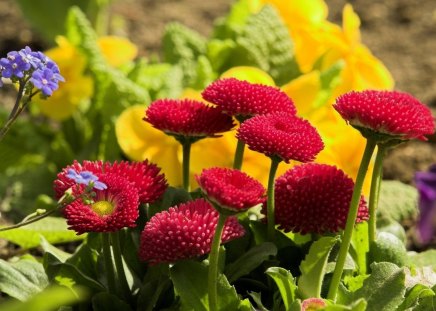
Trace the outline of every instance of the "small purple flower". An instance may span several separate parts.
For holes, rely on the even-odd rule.
[[[8,53],[6,58],[0,58],[0,66],[3,67],[2,72],[2,78],[23,78],[25,74],[31,67],[31,65],[26,58],[23,58],[21,54],[17,51],[13,51]]]
[[[67,174],[66,176],[70,179],[74,180],[74,181],[79,184],[90,185],[92,182],[93,188],[94,188],[98,190],[103,190],[107,189],[107,185],[102,182],[98,181],[98,177],[93,174],[92,172],[88,171],[83,171],[79,173],[72,169],[69,169]]]
[[[420,213],[418,222],[417,227],[420,238],[422,243],[427,244],[431,241],[434,235],[436,227],[434,226],[436,218],[436,163],[430,167],[428,172],[417,172],[415,175],[415,181],[419,194],[419,207]]]
[[[22,58],[25,61],[31,65],[34,69],[41,68],[45,63],[45,57],[41,52],[33,52],[27,45],[25,48],[20,50],[18,53]],[[39,53],[44,56],[44,58],[39,57]]]
[[[58,88],[58,84],[59,78],[60,77],[63,79],[60,75],[55,73],[51,70],[47,68],[43,69],[38,69],[34,71],[30,80],[31,83],[38,89],[40,89],[45,96],[51,96],[53,92],[54,91]]]

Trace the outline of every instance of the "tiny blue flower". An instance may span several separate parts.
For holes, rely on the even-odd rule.
[[[88,185],[91,183],[93,184],[93,188],[97,189],[98,190],[103,190],[107,189],[107,185],[102,182],[98,181],[98,177],[96,176],[92,173],[88,171],[83,171],[79,173],[72,169],[69,169],[66,176],[70,179],[74,180],[76,183],[81,184]]]
[[[19,52],[13,51],[8,53],[6,58],[0,58],[0,66],[3,67],[2,73],[2,77],[7,78],[12,78],[14,77],[19,78],[23,78],[26,71],[27,71],[31,68],[31,64],[26,59],[22,57]]]
[[[38,89],[40,89],[45,96],[51,96],[53,92],[54,91],[58,88],[58,84],[59,78],[60,75],[53,73],[53,71],[47,68],[43,69],[38,69],[34,71],[30,80],[31,83]]]
[[[22,58],[22,59],[30,64],[34,69],[41,68],[41,67],[44,63],[43,59],[41,57],[40,58],[38,53],[42,54],[43,56],[45,55],[40,52],[33,52],[27,45],[26,47],[18,52],[18,53]]]

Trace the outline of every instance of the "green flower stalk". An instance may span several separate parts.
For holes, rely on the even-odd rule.
[[[245,143],[242,141],[238,139],[235,154],[233,164],[233,168],[236,169],[241,170],[243,161],[244,150],[245,148]]]
[[[359,131],[368,140],[358,173],[345,229],[336,265],[328,293],[328,299],[335,300],[349,247],[357,210],[357,206],[369,162],[376,145],[379,147],[371,187],[370,208],[370,219],[368,237],[369,241],[374,240],[376,236],[376,210],[380,188],[382,172],[382,163],[385,152],[385,148],[394,146],[403,141],[414,138],[426,140],[425,135],[433,134],[435,130],[435,125],[430,109],[409,94],[395,91],[386,91],[366,90],[359,92],[352,91],[341,96],[336,100],[334,107],[343,118]]]
[[[218,310],[217,285],[219,261],[219,249],[224,225],[228,217],[244,211],[264,201],[264,197],[265,189],[259,182],[246,174],[236,169],[217,168],[203,170],[200,176],[197,176],[197,181],[206,198],[214,207],[219,213],[219,217],[214,236],[209,257],[208,289],[209,295],[209,308],[214,311]]]
[[[349,210],[345,229],[342,236],[341,244],[333,276],[331,281],[327,298],[335,301],[340,282],[349,248],[350,247],[353,229],[356,221],[361,194],[364,181],[372,155],[376,145],[374,141],[368,139],[356,179]]]
[[[218,134],[231,130],[234,126],[233,119],[229,116],[224,114],[220,109],[208,106],[201,102],[188,99],[179,100],[171,99],[160,99],[153,102],[146,111],[146,116],[142,119],[150,124],[154,127],[175,138],[182,145],[183,153],[182,174],[183,178],[182,182],[184,190],[189,191],[190,177],[190,149],[192,144],[201,139],[208,137],[219,137]]]
[[[271,158],[271,163],[269,175],[268,179],[267,194],[267,220],[268,218],[267,227],[267,237],[269,241],[274,241],[275,239],[275,195],[275,178],[278,167],[281,161],[279,159]]]

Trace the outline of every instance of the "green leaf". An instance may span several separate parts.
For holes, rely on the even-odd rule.
[[[65,286],[72,289],[74,287],[78,285],[87,287],[96,291],[103,291],[106,289],[102,284],[91,277],[85,274],[81,271],[75,266],[67,262],[63,263],[60,261],[53,255],[49,253],[44,253],[44,267],[47,274],[50,280],[60,285]]]
[[[240,0],[233,3],[231,7],[230,11],[227,16],[218,20],[215,25],[213,36],[215,38],[223,39],[228,38],[235,39],[237,35],[243,32],[245,26],[247,21],[251,14],[251,10],[250,7],[253,2],[252,0]]]
[[[238,65],[254,65],[267,72],[272,76],[278,85],[283,85],[301,74],[294,56],[294,51],[293,43],[287,28],[276,11],[272,6],[265,5],[259,13],[251,16],[248,19],[243,33],[236,38],[237,48],[237,57],[232,56],[232,62],[229,68]]]
[[[275,256],[277,253],[277,249],[274,244],[269,242],[265,242],[250,249],[246,252],[234,262],[230,264],[228,264],[225,270],[225,273],[230,283],[232,283],[241,277],[249,273],[256,268],[263,262],[269,259],[270,256]]]
[[[250,292],[247,294],[249,294],[255,303],[257,308],[256,310],[263,311],[270,311],[262,304],[261,297],[261,293],[254,292]]]
[[[180,261],[170,268],[170,276],[173,282],[176,292],[180,296],[182,303],[186,308],[190,308],[196,311],[209,310],[208,305],[208,267],[204,264],[192,261]],[[224,275],[220,274],[218,277],[217,289],[218,293],[218,310],[238,310],[241,303],[236,292],[235,288],[230,285]]]
[[[379,201],[378,212],[382,218],[391,218],[396,221],[399,222],[406,219],[412,219],[416,218],[418,210],[417,207],[418,197],[418,193],[415,187],[403,183],[398,181],[383,181],[381,184],[381,188]]]
[[[348,306],[335,304],[336,305],[331,305],[324,308],[321,310],[328,311],[365,311],[367,306],[367,301],[366,303],[365,299],[361,298],[349,305]]]
[[[403,311],[410,310],[410,308],[413,308],[419,305],[421,300],[427,297],[431,297],[435,296],[435,294],[432,289],[424,285],[420,284],[416,284],[416,285],[412,287],[413,288],[407,290],[404,301],[401,304],[396,311]]]
[[[92,297],[92,303],[93,311],[117,311],[121,310],[126,311],[132,310],[130,306],[128,304],[121,300],[116,296],[110,294],[106,292],[102,292],[97,294]]]
[[[313,104],[313,109],[317,109],[323,106],[328,103],[332,95],[335,88],[341,81],[340,75],[345,65],[344,61],[338,61],[330,67],[320,73],[320,90]]]
[[[298,288],[304,298],[316,297],[320,297],[322,284],[326,269],[329,255],[334,245],[339,241],[339,237],[323,237],[313,243],[310,248],[309,252],[301,264],[300,269],[302,274],[298,280]]]
[[[405,280],[405,271],[392,263],[383,262],[381,263],[375,263],[371,265],[372,273],[364,282],[363,286],[353,294],[354,299],[363,298],[368,302],[367,311],[386,311],[395,310],[402,302],[406,291]]]
[[[34,260],[30,259],[21,259],[18,261],[13,263],[0,259],[0,291],[10,296],[19,300],[24,301],[43,290],[48,284],[47,276],[42,265]]]
[[[49,311],[58,310],[63,306],[70,306],[87,299],[88,297],[87,289],[75,287],[73,291],[64,287],[56,286],[52,286],[37,294],[24,302],[16,301],[7,301],[1,304],[1,311]]]
[[[48,252],[55,256],[59,261],[64,262],[73,255],[71,254],[66,252],[58,248],[57,248],[51,244],[42,236],[40,236],[40,244],[44,252]]]
[[[289,271],[283,268],[279,267],[269,267],[265,273],[273,279],[277,286],[280,292],[283,302],[285,306],[286,310],[288,310],[295,299],[295,293],[297,289],[296,285],[295,280],[292,275]]]
[[[25,226],[11,230],[0,232],[0,237],[18,245],[24,249],[35,247],[40,245],[40,237],[42,236],[51,244],[63,243],[83,240],[85,236],[77,236],[74,231],[68,230],[66,222],[64,218],[54,217],[47,217]]]
[[[182,69],[178,66],[166,63],[148,64],[145,60],[141,59],[137,63],[133,69],[129,72],[128,77],[133,81],[144,88],[147,89],[150,94],[151,99],[154,100],[160,98],[178,98],[181,94],[183,90],[183,74]]]
[[[410,264],[416,267],[423,267],[430,266],[434,269],[436,269],[436,250],[434,249],[430,249],[419,253],[413,252],[408,252],[408,260]]]

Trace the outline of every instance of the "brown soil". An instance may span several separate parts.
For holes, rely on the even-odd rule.
[[[431,107],[436,107],[436,52],[436,0],[430,0],[354,0],[350,2],[362,20],[362,41],[383,61],[393,74],[397,89],[411,93]],[[179,21],[205,35],[209,35],[215,18],[226,14],[233,0],[218,0],[212,1],[194,0],[124,0],[114,3],[112,10],[113,15],[122,17],[114,32],[127,35],[140,49],[140,55],[148,55],[158,52],[165,24],[171,21]],[[385,166],[385,177],[399,179],[406,182],[411,182],[415,170],[424,170],[432,163],[436,162],[435,143],[411,142],[392,151],[388,156]],[[0,22],[2,30],[0,34],[0,56],[9,50],[17,49],[26,44],[36,47],[41,46],[41,41],[23,19],[13,0],[0,0]],[[330,10],[330,20],[340,23],[342,7],[347,2],[343,0],[327,0]]]

